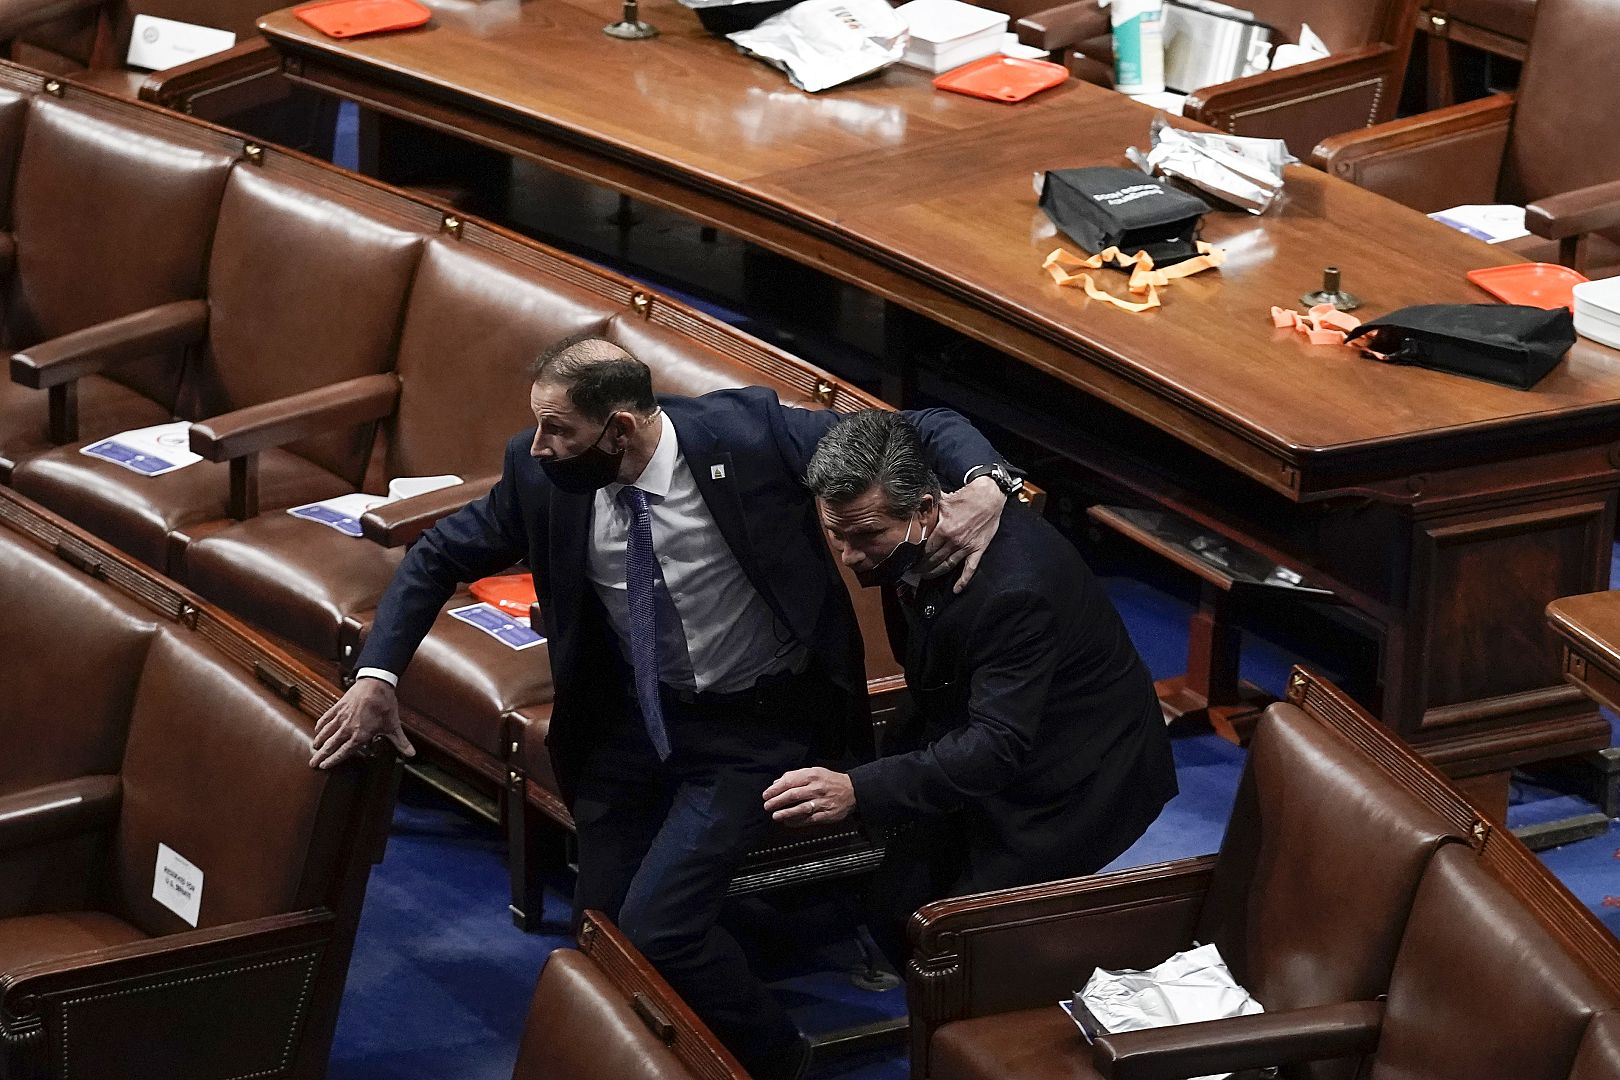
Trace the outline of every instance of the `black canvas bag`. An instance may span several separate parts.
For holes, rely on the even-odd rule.
[[[1474,305],[1422,305],[1403,308],[1366,323],[1348,335],[1346,341],[1371,334],[1366,346],[1386,362],[1414,365],[1490,381],[1521,389],[1529,389],[1555,366],[1575,341],[1572,315],[1567,308],[1546,309],[1519,305],[1482,304]]]
[[[1197,255],[1196,243],[1201,217],[1211,208],[1200,198],[1170,186],[1138,170],[1113,167],[1089,167],[1046,172],[1039,205],[1056,226],[1093,255],[1113,245],[1128,255],[1145,250],[1158,266],[1167,266]]]

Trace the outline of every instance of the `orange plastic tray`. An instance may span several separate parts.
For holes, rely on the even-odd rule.
[[[469,589],[474,598],[481,602],[492,605],[510,615],[527,618],[532,604],[537,601],[532,576],[528,574],[512,574],[486,578],[472,583]]]
[[[418,27],[427,23],[431,16],[431,10],[413,0],[321,0],[294,8],[293,14],[303,22],[333,38],[347,38],[365,34]]]
[[[1574,286],[1589,280],[1585,275],[1562,265],[1542,263],[1525,263],[1472,270],[1467,273],[1468,280],[1507,303],[1547,308],[1572,307]]]
[[[1060,84],[1068,78],[1068,69],[1062,65],[1046,61],[995,55],[956,68],[935,78],[933,84],[936,88],[1006,103],[1021,101],[1041,91]]]

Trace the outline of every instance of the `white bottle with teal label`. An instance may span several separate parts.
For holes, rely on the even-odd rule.
[[[1163,69],[1162,0],[1110,0],[1115,64],[1115,90],[1128,95],[1155,94],[1164,92]]]

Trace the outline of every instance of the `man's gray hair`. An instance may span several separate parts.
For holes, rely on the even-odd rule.
[[[922,441],[915,427],[904,417],[894,412],[872,409],[851,414],[823,435],[807,467],[806,482],[815,495],[833,506],[848,503],[878,486],[889,513],[899,518],[917,512],[925,495],[939,496],[939,484],[926,462]]]

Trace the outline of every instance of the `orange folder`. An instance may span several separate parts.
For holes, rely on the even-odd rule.
[[[431,16],[431,10],[413,0],[320,0],[294,9],[293,14],[300,20],[331,37],[347,38],[365,34],[418,27],[427,23]]]

